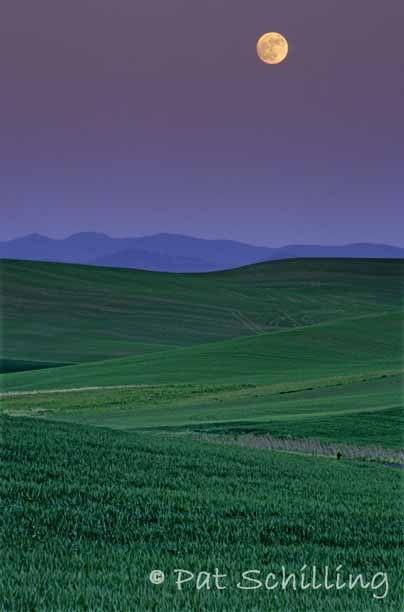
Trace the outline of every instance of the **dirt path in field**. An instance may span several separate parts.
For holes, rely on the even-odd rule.
[[[140,388],[151,387],[155,385],[143,384],[134,384],[130,385],[99,386],[78,387],[74,388],[49,389],[20,391],[0,392],[0,398],[4,398],[16,396],[22,396],[44,394],[73,393],[78,392],[88,391],[109,390],[119,389],[134,388]]]
[[[328,443],[318,439],[300,438],[286,438],[288,439],[277,438],[270,435],[234,435],[236,436],[217,434],[193,434],[193,438],[219,444],[241,446],[247,448],[254,448],[292,453],[297,454],[308,454],[314,456],[319,456],[333,458],[337,459],[337,455],[340,454],[340,459],[369,460],[377,462],[388,468],[404,469],[404,451],[379,447],[364,447],[345,444],[333,443]]]
[[[255,334],[257,333],[261,333],[266,330],[262,327],[254,322],[241,312],[242,311],[237,310],[233,310],[232,312],[236,319],[238,319],[246,329],[250,331]]]

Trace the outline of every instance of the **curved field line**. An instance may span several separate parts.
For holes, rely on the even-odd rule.
[[[78,387],[72,388],[52,389],[19,391],[1,392],[0,394],[0,398],[4,398],[16,396],[25,396],[43,394],[74,393],[86,391],[111,390],[117,389],[130,388],[138,388],[153,387],[156,385],[148,384],[131,384],[127,385],[98,386]]]
[[[307,418],[311,418],[344,415],[350,414],[369,413],[383,411],[395,408],[401,408],[401,404],[396,403],[383,406],[371,407],[355,409],[350,409],[311,412],[309,413],[296,413],[285,415],[263,416],[246,417],[238,418],[220,419],[192,420],[192,422],[186,420],[182,422],[176,422],[175,427],[181,426],[182,424],[197,425],[203,425],[210,424],[215,425],[219,423],[224,423],[257,422],[294,421]]]

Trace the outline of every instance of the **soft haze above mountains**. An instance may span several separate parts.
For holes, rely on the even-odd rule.
[[[0,241],[37,231],[52,236],[70,235],[84,228],[113,235],[148,235],[158,231],[191,235],[225,237],[254,244],[338,244],[362,241],[404,245],[403,119],[404,97],[404,2],[400,0],[287,0],[279,2],[235,0],[6,0],[1,3],[0,35],[1,113]],[[289,57],[279,66],[267,66],[256,57],[257,37],[274,27],[289,40]]]
[[[64,239],[54,239],[38,234],[32,234],[8,241],[0,242],[0,258],[32,260],[87,264],[113,267],[136,268],[148,270],[175,272],[205,272],[242,266],[262,261],[280,259],[310,257],[356,258],[404,258],[404,248],[384,244],[358,243],[338,246],[302,245],[292,245],[276,248],[254,246],[240,242],[225,240],[210,240],[174,234],[158,234],[149,236],[130,238],[114,238],[102,233],[85,232],[76,234]]]

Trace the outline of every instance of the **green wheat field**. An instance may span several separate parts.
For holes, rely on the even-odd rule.
[[[0,427],[0,475],[1,523],[0,610],[9,611],[261,612],[397,612],[404,609],[403,583],[404,347],[404,260],[298,259],[263,263],[230,271],[200,274],[174,274],[62,264],[6,260],[1,261],[2,351],[0,357],[1,416]],[[304,589],[300,582],[303,573],[309,583],[314,565],[322,586],[328,571],[335,586]],[[268,588],[284,572],[295,575],[297,588]],[[367,587],[336,587],[337,572],[344,581],[361,574]],[[153,585],[150,573],[161,569],[165,580]],[[180,570],[190,578],[179,585]],[[243,574],[254,570],[255,583]],[[222,574],[220,589],[213,576]]]

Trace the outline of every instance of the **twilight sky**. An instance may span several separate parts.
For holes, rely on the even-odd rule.
[[[2,0],[0,11],[0,200],[1,212],[0,239],[7,239],[35,231],[59,238],[77,231],[103,231],[113,236],[131,236],[163,232],[184,233],[204,237],[237,239],[270,247],[290,243],[341,243],[359,241],[386,242],[404,246],[404,36],[404,0],[89,0]],[[279,31],[289,39],[289,56],[283,64],[268,67],[258,60],[255,50],[256,39],[265,31]]]

